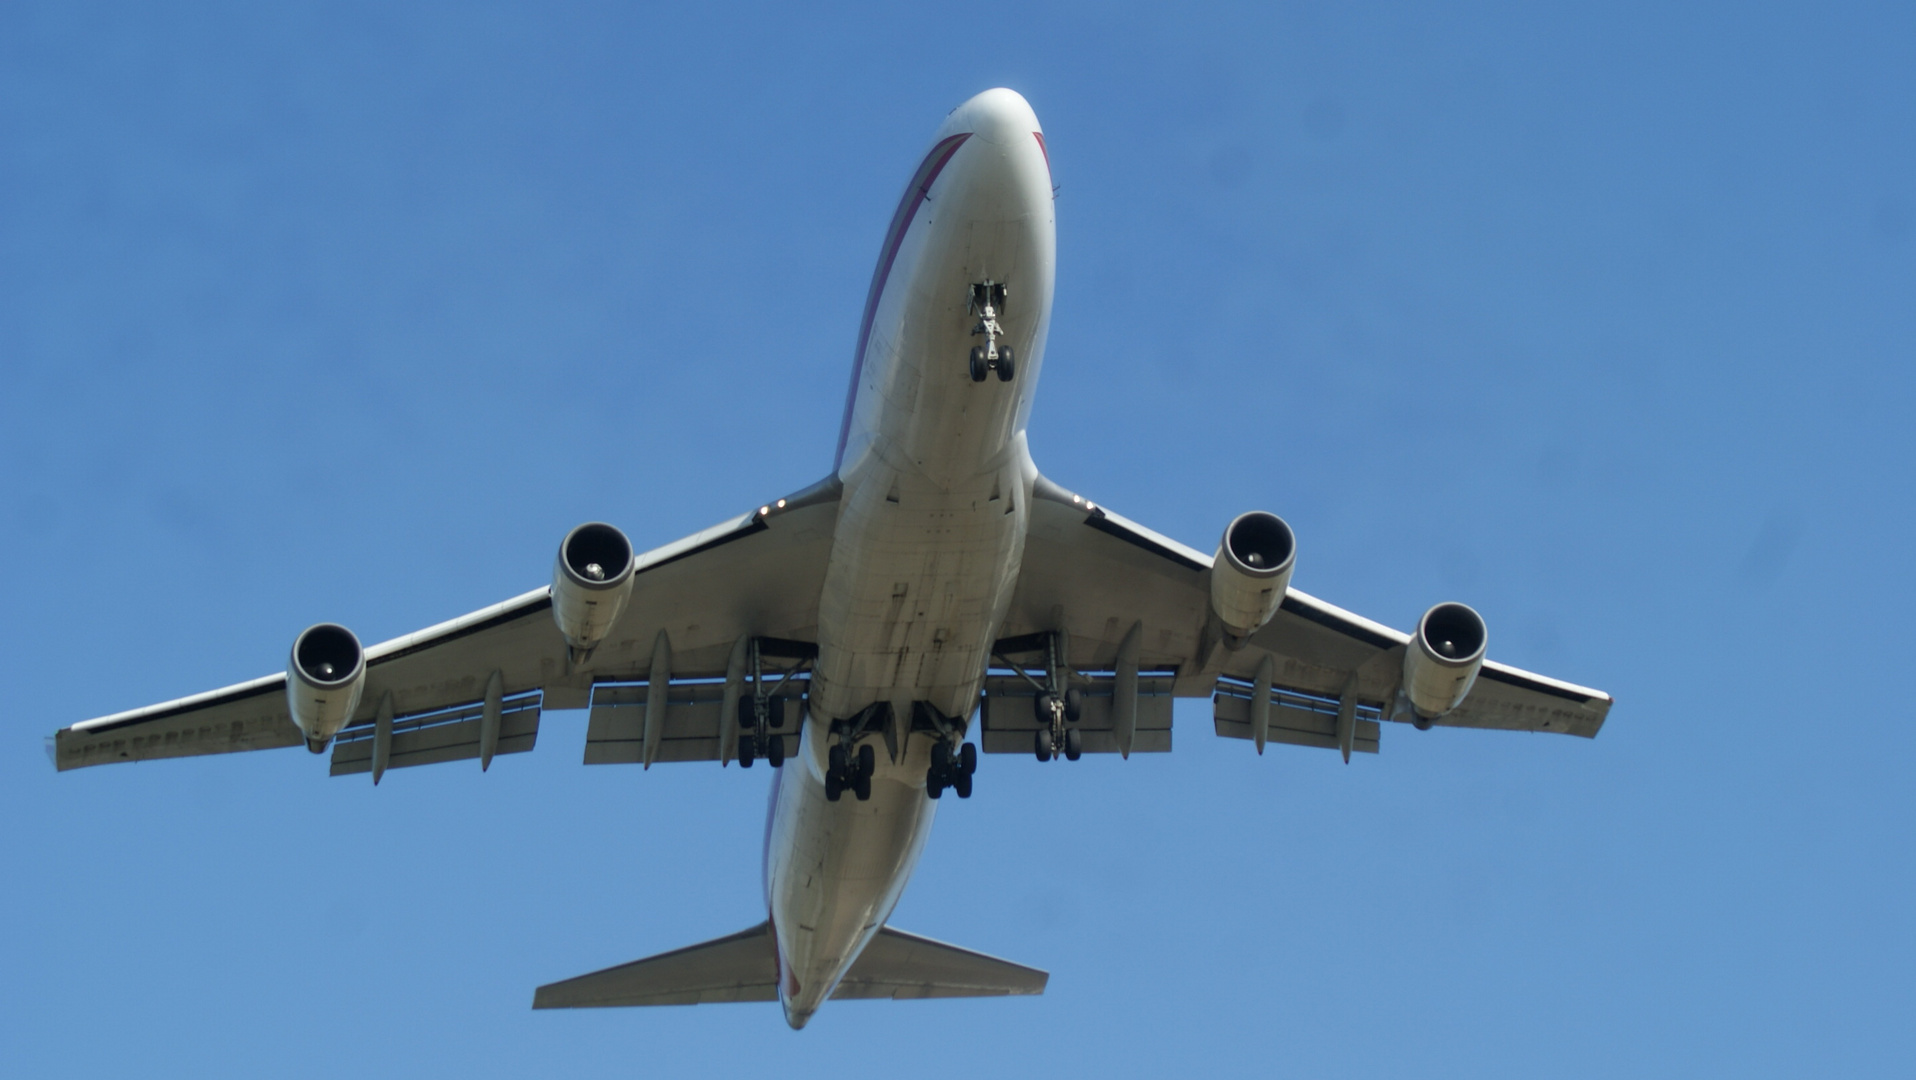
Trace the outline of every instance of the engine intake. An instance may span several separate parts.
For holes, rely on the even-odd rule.
[[[363,649],[355,635],[343,626],[323,622],[307,628],[296,639],[289,658],[287,692],[292,719],[305,736],[308,747],[317,754],[355,714],[365,687],[366,670]]]
[[[1438,718],[1456,708],[1468,696],[1486,655],[1487,628],[1479,613],[1462,603],[1441,603],[1428,610],[1421,618],[1404,658],[1403,691],[1422,722]]]
[[[552,590],[554,618],[568,645],[583,652],[597,646],[613,628],[631,594],[636,560],[629,540],[622,531],[606,523],[590,522],[574,527],[563,540],[556,558]]]
[[[1295,541],[1293,531],[1281,518],[1267,512],[1255,511],[1237,516],[1225,530],[1213,566],[1210,591],[1212,609],[1229,636],[1228,643],[1235,647],[1272,619],[1286,593],[1295,563]]]

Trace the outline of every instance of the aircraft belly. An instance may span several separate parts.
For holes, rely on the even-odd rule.
[[[994,633],[1008,606],[1022,551],[1026,515],[1021,424],[1040,365],[1052,284],[1053,228],[1048,183],[1036,181],[1016,154],[980,143],[960,154],[908,240],[876,313],[858,405],[855,446],[840,472],[845,488],[820,608],[819,651],[811,693],[814,710],[831,718],[848,718],[874,702],[889,701],[896,710],[924,700],[954,718],[969,717],[976,700]],[[978,316],[967,308],[970,284],[989,279],[1008,283],[1003,343],[1018,358],[1012,381],[972,382],[966,361]]]
[[[789,1015],[801,1021],[822,1003],[895,907],[923,849],[937,806],[923,791],[930,745],[923,740],[896,765],[880,754],[870,800],[861,802],[848,793],[835,803],[824,796],[826,724],[814,718],[807,720],[799,752],[787,761],[779,782],[774,818],[778,832],[768,867],[768,899],[780,956],[780,992]]]
[[[930,701],[950,717],[968,716],[983,673],[993,632],[1009,601],[1023,542],[1023,491],[988,477],[959,490],[940,490],[899,483],[895,503],[882,482],[847,491],[820,608],[820,652],[812,691],[814,709],[828,718],[846,718],[878,700],[906,709],[912,701]]]

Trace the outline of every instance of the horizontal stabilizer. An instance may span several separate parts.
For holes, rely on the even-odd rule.
[[[886,926],[871,940],[832,995],[834,999],[974,997],[1042,994],[1049,980],[1047,972],[902,931]]]
[[[737,934],[541,987],[535,993],[534,1009],[669,1005],[776,1000],[777,960],[769,923],[763,923]],[[858,958],[833,995],[834,999],[919,998],[1042,994],[1049,977],[1045,972],[883,926]]]
[[[776,1000],[777,962],[769,921],[732,935],[537,988],[534,1009],[698,1004],[703,1003]]]

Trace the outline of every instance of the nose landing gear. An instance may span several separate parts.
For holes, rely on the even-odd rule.
[[[970,349],[968,367],[972,382],[984,382],[989,372],[995,370],[1001,382],[1010,382],[1015,374],[1015,360],[1012,348],[999,346],[998,339],[1006,333],[997,319],[1005,307],[1007,296],[1006,284],[988,280],[970,285],[967,314],[979,317],[971,335],[985,337],[985,344]]]

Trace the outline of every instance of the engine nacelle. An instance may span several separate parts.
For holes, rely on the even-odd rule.
[[[1214,561],[1210,589],[1211,607],[1234,647],[1271,620],[1284,598],[1295,564],[1295,543],[1293,531],[1282,519],[1270,513],[1253,511],[1238,516],[1227,526]]]
[[[1487,628],[1479,613],[1461,603],[1441,603],[1428,610],[1420,620],[1404,657],[1403,692],[1416,712],[1420,726],[1453,710],[1469,693],[1486,656]]]
[[[567,643],[576,650],[589,650],[597,646],[614,627],[631,594],[636,560],[630,542],[622,531],[606,523],[590,522],[573,528],[562,541],[555,564],[552,592],[554,618]]]
[[[366,668],[363,649],[355,635],[343,626],[323,622],[307,628],[296,639],[290,655],[287,673],[287,693],[292,719],[305,736],[308,748],[317,754],[352,717],[358,708],[365,684]]]

